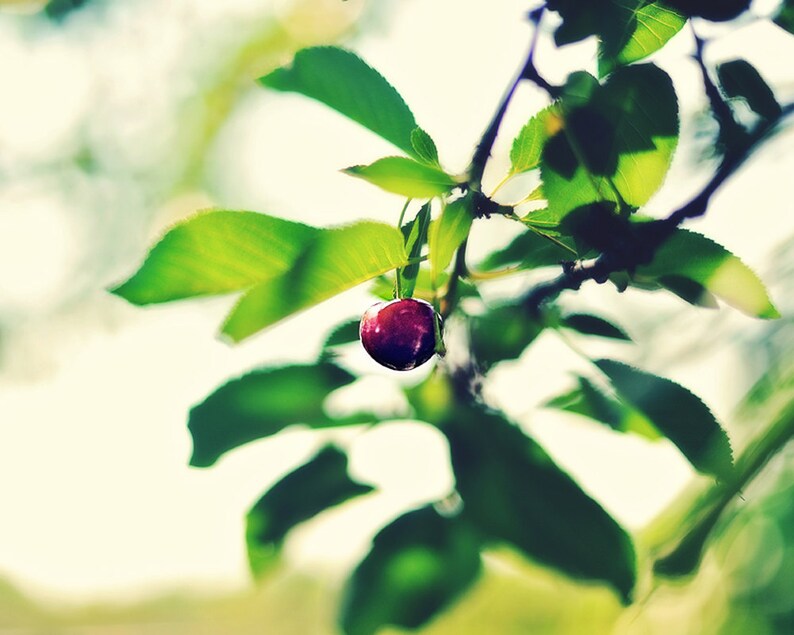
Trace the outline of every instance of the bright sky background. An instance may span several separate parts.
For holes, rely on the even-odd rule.
[[[364,217],[396,221],[401,201],[337,171],[394,152],[389,146],[315,103],[250,87],[207,151],[204,192],[192,191],[165,205],[185,159],[174,150],[188,148],[206,74],[218,73],[224,54],[271,23],[297,11],[291,0],[128,0],[92,7],[61,28],[0,16],[0,392],[0,572],[28,590],[64,600],[128,597],[180,586],[238,588],[248,584],[242,526],[245,511],[278,475],[311,454],[317,437],[298,429],[235,451],[207,471],[187,468],[191,442],[185,426],[187,410],[225,380],[258,365],[311,358],[326,328],[363,311],[369,303],[362,290],[354,290],[233,349],[214,338],[229,299],[136,309],[102,290],[132,271],[162,227],[184,213],[208,205],[260,210],[323,225]],[[400,90],[421,124],[435,137],[447,168],[461,171],[528,44],[527,2],[464,3],[454,0],[380,2],[379,11],[366,11],[362,0],[305,0],[299,5],[315,21],[291,28],[299,41],[315,42],[363,14],[367,28],[348,43]],[[488,391],[493,401],[529,424],[552,452],[622,521],[636,528],[661,509],[692,475],[672,446],[616,437],[579,421],[534,410],[539,400],[566,386],[567,373],[582,363],[556,340],[544,337],[520,362],[500,368]],[[287,548],[296,562],[312,568],[352,564],[379,525],[403,507],[443,496],[451,485],[444,444],[437,432],[414,423],[397,423],[342,437],[351,443],[353,472],[384,490],[301,530]],[[588,288],[570,301],[577,306],[597,306],[628,324],[657,324],[662,350],[641,335],[638,349],[587,349],[641,362],[690,386],[725,418],[745,385],[737,349],[727,344],[681,364],[685,351],[717,321],[726,336],[758,334],[762,326],[732,312],[678,311],[678,302],[639,294],[619,296],[608,288]],[[769,252],[794,231],[790,181],[794,168],[789,138],[778,138],[714,200],[713,211],[695,227],[729,247],[760,272],[770,271]],[[785,96],[792,97],[792,42],[774,27],[757,23],[712,45],[712,62],[740,51]],[[685,118],[700,107],[699,80],[691,62],[684,60],[690,38],[683,32],[657,60],[675,77]],[[693,167],[692,153],[683,149],[665,189],[649,208],[662,213],[694,192],[707,173]],[[593,51],[591,42],[556,53],[545,42],[538,52],[538,65],[552,81],[559,81]],[[535,88],[522,86],[495,152],[505,157],[513,134],[544,102]],[[351,399],[382,391],[387,406],[398,400],[391,375],[355,353],[348,362],[375,375]],[[480,251],[505,240],[506,226],[496,220],[484,228]],[[95,169],[85,173],[70,158],[91,147]],[[775,2],[757,2],[758,12],[768,11]]]

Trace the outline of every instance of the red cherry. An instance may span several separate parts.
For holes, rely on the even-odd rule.
[[[360,337],[363,347],[375,361],[391,369],[404,371],[418,367],[432,357],[436,348],[435,323],[435,312],[432,305],[422,300],[407,298],[377,303],[367,310],[362,317],[360,325]]]

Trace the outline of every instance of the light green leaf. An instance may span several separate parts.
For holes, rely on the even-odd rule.
[[[727,436],[707,406],[693,393],[671,380],[647,373],[617,361],[602,359],[595,362],[598,367],[609,379],[619,398],[642,413],[658,430],[673,442],[697,470],[725,479],[731,475],[733,469],[731,447]]]
[[[323,103],[370,130],[409,154],[418,156],[411,142],[411,133],[417,126],[413,115],[398,92],[389,84],[385,78],[350,51],[335,47],[322,46],[304,49],[297,52],[291,64],[273,71],[258,80],[263,86],[280,91],[300,93]]]
[[[239,341],[295,313],[306,309],[374,277],[406,264],[407,257],[401,232],[396,227],[369,221],[363,221],[348,226],[322,230],[306,248],[290,270],[253,288],[245,294],[231,312],[221,331],[235,341]]]
[[[267,571],[288,532],[297,525],[310,519],[322,512],[353,498],[373,491],[372,487],[352,481],[347,472],[347,456],[335,446],[327,445],[305,464],[285,476],[274,485],[255,503],[246,516],[246,541],[249,564],[253,574],[258,578]]]
[[[700,234],[683,229],[679,229],[667,239],[657,251],[652,262],[637,269],[636,276],[640,282],[647,279],[664,281],[668,276],[687,279],[701,286],[728,304],[748,315],[768,319],[777,319],[780,315],[772,303],[763,284],[754,272],[738,258],[722,246]]]
[[[140,269],[128,280],[111,291],[137,305],[165,302],[192,297],[222,294],[241,290],[278,275],[289,269],[305,247],[317,234],[318,230],[309,226],[254,212],[230,211],[211,211],[198,214],[174,226],[152,249]]]
[[[610,201],[631,211],[645,204],[660,186],[668,170],[678,138],[678,111],[676,95],[669,76],[651,63],[617,68],[601,87],[593,77],[581,72],[572,74],[561,101],[564,115],[562,129],[549,138],[545,145],[541,160],[541,173],[549,210],[562,217],[574,209],[600,201]]]
[[[437,148],[435,143],[428,133],[418,126],[411,132],[411,142],[415,152],[415,156],[420,160],[431,165],[440,167]]]
[[[371,551],[359,565],[348,582],[342,609],[341,624],[346,635],[375,635],[383,626],[390,625],[411,629],[422,626],[459,596],[477,577],[481,569],[479,537],[473,529],[458,518],[441,517],[432,507],[425,507],[405,514],[380,531],[374,539]]]
[[[427,199],[444,194],[456,186],[457,182],[442,170],[406,157],[385,157],[365,166],[355,166],[342,170],[347,174],[361,178],[385,190],[408,198]]]
[[[606,75],[618,66],[628,64],[642,59],[662,48],[672,37],[682,29],[686,22],[686,17],[661,2],[656,1],[647,3],[642,0],[625,0],[616,3],[620,12],[620,32],[612,32],[610,37],[602,38],[599,47],[599,75]]]
[[[420,258],[423,247],[427,244],[428,232],[430,221],[431,207],[429,203],[423,206],[412,221],[403,227],[405,238],[406,249],[409,259],[415,262],[397,270],[397,275],[399,279],[399,286],[401,297],[412,297],[415,289],[420,267]]]
[[[516,175],[537,168],[539,164],[544,144],[548,137],[559,129],[560,123],[556,105],[552,105],[540,111],[527,122],[512,143],[510,155],[511,165],[509,176]]]
[[[472,223],[472,216],[471,211],[464,199],[459,199],[445,206],[439,219],[431,224],[429,235],[429,257],[431,265],[431,277],[435,281],[441,272],[445,270],[450,263],[455,252],[468,236]]]
[[[354,381],[355,377],[327,360],[316,364],[287,366],[257,370],[230,381],[216,390],[201,403],[192,408],[187,423],[193,440],[193,453],[189,464],[196,467],[207,467],[213,464],[227,451],[257,439],[271,436],[292,425],[303,424],[313,427],[326,427],[351,423],[330,418],[323,409],[323,404],[329,393]],[[370,420],[365,417],[355,422],[365,423]]]

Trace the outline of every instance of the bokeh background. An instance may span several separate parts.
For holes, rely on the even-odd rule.
[[[396,223],[402,201],[338,171],[393,152],[384,142],[321,106],[297,96],[269,93],[253,82],[304,46],[331,42],[352,48],[394,84],[438,144],[446,168],[461,172],[529,42],[526,1],[480,3],[449,0],[52,0],[0,0],[0,633],[225,633],[332,634],[341,583],[381,524],[408,507],[443,496],[452,484],[443,440],[428,427],[407,420],[343,434],[356,476],[379,487],[379,492],[305,525],[287,542],[283,565],[257,587],[246,572],[243,522],[246,510],[272,482],[319,447],[319,435],[297,428],[233,452],[210,470],[189,469],[188,409],[225,380],[259,365],[313,358],[327,330],[368,307],[366,289],[356,289],[233,348],[215,336],[230,297],[135,309],[105,290],[135,270],[153,241],[171,224],[201,208],[251,209],[326,226],[364,217]],[[764,430],[780,402],[791,402],[794,382],[794,224],[792,135],[782,131],[715,196],[710,214],[690,225],[725,245],[759,272],[784,318],[764,324],[730,311],[693,310],[674,299],[593,287],[564,300],[573,308],[595,307],[626,325],[638,346],[586,344],[589,352],[613,355],[674,378],[702,396],[727,427],[738,449]],[[482,581],[426,633],[604,633],[781,634],[794,632],[794,449],[790,443],[726,513],[697,577],[658,588],[641,604],[624,611],[607,590],[575,584],[507,553],[492,553]],[[530,427],[552,454],[621,522],[640,535],[681,498],[704,486],[672,446],[619,436],[538,405],[567,386],[582,361],[553,338],[542,337],[519,361],[501,364],[485,388],[490,400]],[[672,75],[681,101],[682,137],[671,174],[647,211],[661,215],[694,194],[713,168],[706,107],[688,33],[682,31],[654,60]],[[732,26],[701,25],[710,64],[741,56],[753,63],[785,102],[794,98],[793,38],[764,19],[779,3],[758,0],[751,14]],[[402,407],[392,372],[379,370],[354,349],[345,361],[373,375],[328,407],[343,407],[374,395],[385,410]],[[523,85],[505,122],[485,184],[498,182],[514,132],[544,104],[542,93]],[[594,68],[594,43],[587,42],[556,51],[546,36],[538,49],[538,67],[553,82],[575,68]],[[513,236],[507,224],[493,218],[471,246],[474,259]],[[493,285],[493,297],[527,287],[523,278]],[[418,382],[421,370],[399,381]]]

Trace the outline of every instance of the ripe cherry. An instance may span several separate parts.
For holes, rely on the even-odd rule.
[[[391,369],[404,371],[416,368],[430,359],[436,350],[436,316],[432,305],[422,300],[406,298],[376,303],[367,310],[362,317],[360,325],[360,337],[363,347],[375,361]]]

